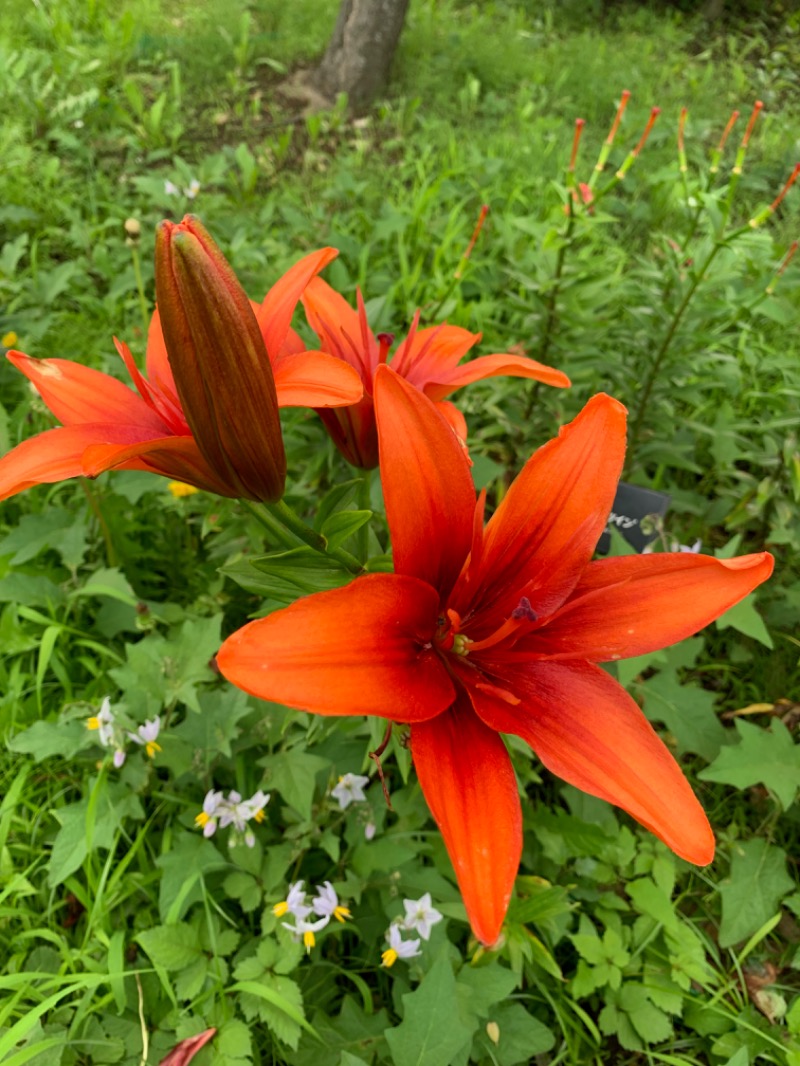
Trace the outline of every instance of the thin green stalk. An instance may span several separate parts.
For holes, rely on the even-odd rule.
[[[371,501],[372,470],[364,470],[363,479],[358,489],[358,510],[372,510]],[[357,556],[365,565],[369,556],[369,523],[367,522],[356,531]]]
[[[627,458],[627,466],[632,465],[638,446],[643,422],[654,384],[684,315],[692,299],[716,255],[726,242],[718,239],[712,247],[704,262],[696,274],[674,315],[668,329],[646,376],[640,395],[632,425]]]
[[[144,291],[144,286],[140,260],[138,249],[135,244],[131,244],[131,252],[134,271],[136,280],[140,311],[144,328],[144,334],[147,335],[149,329],[150,317],[147,302]]]

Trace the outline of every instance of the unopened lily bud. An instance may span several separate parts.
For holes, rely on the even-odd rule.
[[[163,221],[157,229],[155,256],[156,297],[168,356],[183,410],[202,455],[217,475],[230,486],[234,495],[251,500],[267,502],[279,500],[284,490],[286,463],[271,364],[250,302],[225,257],[198,219],[187,215],[180,224]]]

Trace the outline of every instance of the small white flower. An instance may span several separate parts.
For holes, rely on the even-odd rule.
[[[194,199],[197,195],[201,187],[200,182],[196,179],[192,179],[189,186],[183,190],[185,195],[188,199]]]
[[[364,835],[367,841],[371,841],[375,836],[377,827],[375,823],[371,820],[366,823],[364,830]]]
[[[165,194],[171,196],[178,195],[180,189],[173,182],[169,180],[165,180],[164,185],[164,190]]]
[[[400,958],[405,959],[420,956],[420,940],[415,938],[403,941],[400,926],[392,923],[387,933],[387,939],[390,947],[382,952],[382,966],[390,967]]]
[[[293,938],[297,941],[302,940],[308,953],[315,945],[315,934],[329,924],[330,917],[326,915],[317,921],[313,922],[309,922],[301,918],[297,918],[295,926],[285,922],[280,923],[293,934]]]
[[[114,753],[113,758],[113,764],[117,769],[121,768],[124,763],[126,758],[126,754],[125,750],[121,748],[117,748]]]
[[[222,804],[224,803],[222,791],[209,790],[206,795],[203,804],[203,810],[195,817],[195,824],[203,829],[203,835],[208,838],[212,836],[216,830],[218,825],[218,812]]]
[[[417,932],[424,941],[429,939],[432,926],[442,920],[442,914],[432,906],[430,893],[426,893],[418,900],[404,899],[403,903],[406,913],[402,923],[403,927],[409,931]]]
[[[282,917],[287,913],[291,914],[298,919],[303,920],[313,911],[311,906],[306,905],[306,893],[303,887],[305,881],[301,880],[290,885],[286,899],[274,905],[273,912],[277,917]]]
[[[146,720],[144,724],[139,726],[135,733],[130,732],[127,734],[130,739],[137,744],[145,747],[148,757],[153,758],[156,752],[162,750],[157,740],[160,730],[160,717],[156,716],[153,720]]]
[[[313,910],[316,914],[334,918],[341,922],[351,916],[348,908],[339,903],[338,897],[330,881],[326,881],[323,886],[317,886],[317,894],[312,903]]]
[[[114,748],[113,763],[118,770],[124,764],[126,757],[123,732],[111,710],[110,698],[105,696],[97,715],[89,718],[86,724],[88,729],[98,731],[98,741],[103,748]]]
[[[702,539],[698,539],[691,545],[686,545],[678,544],[677,550],[682,553],[687,553],[698,554],[702,547]]]
[[[351,773],[347,773],[339,777],[338,781],[331,791],[331,795],[338,801],[341,810],[345,810],[352,802],[364,801],[366,797],[363,790],[369,781],[368,777]]]

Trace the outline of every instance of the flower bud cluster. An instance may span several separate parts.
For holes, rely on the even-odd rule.
[[[230,790],[226,799],[221,791],[212,790],[207,791],[203,804],[203,809],[195,818],[195,823],[198,828],[202,828],[204,837],[209,838],[219,829],[233,827],[228,840],[230,848],[242,842],[248,847],[253,847],[255,843],[255,836],[248,823],[252,820],[260,824],[265,818],[264,810],[271,797],[260,789],[245,801],[237,791]]]

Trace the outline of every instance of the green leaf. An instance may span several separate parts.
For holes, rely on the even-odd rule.
[[[670,897],[649,878],[642,878],[632,881],[627,888],[627,892],[639,912],[672,929],[677,925],[678,919]]]
[[[329,548],[333,550],[339,547],[352,535],[366,524],[372,517],[373,512],[368,510],[348,510],[337,512],[324,522],[322,529],[322,533],[326,540]]]
[[[722,918],[719,935],[720,947],[729,947],[745,939],[758,930],[777,912],[780,899],[796,887],[786,870],[786,855],[784,851],[760,838],[735,845],[729,877],[720,885],[719,891],[722,901]]]
[[[555,1036],[549,1028],[526,1011],[522,1005],[517,1003],[507,1003],[499,1006],[492,1012],[490,1020],[499,1027],[499,1039],[496,1045],[489,1041],[488,1036],[482,1033],[479,1035],[478,1042],[484,1051],[488,1061],[495,1061],[501,1066],[514,1066],[521,1063],[528,1064],[532,1062],[535,1056],[541,1055],[552,1049],[555,1044]]]
[[[456,983],[457,994],[468,1014],[486,1017],[494,1005],[507,998],[518,986],[520,980],[514,972],[496,963],[485,966],[477,967],[463,967],[458,976]]]
[[[331,765],[330,760],[309,754],[297,747],[262,758],[257,763],[267,769],[267,787],[276,789],[286,801],[306,819],[310,821],[317,776],[324,771],[328,775]]]
[[[744,634],[758,641],[770,649],[774,647],[772,639],[760,615],[755,608],[755,593],[751,594],[727,611],[716,620],[717,627],[721,629],[731,627]]]
[[[93,743],[93,738],[86,728],[85,722],[74,720],[63,722],[52,722],[39,720],[22,732],[11,738],[8,743],[10,750],[19,753],[29,754],[38,762],[50,757],[58,755],[67,759],[71,758],[79,751]]]
[[[449,959],[445,954],[441,954],[416,990],[403,996],[404,1016],[401,1024],[387,1030],[385,1035],[392,1054],[395,1066],[447,1066],[471,1038],[474,1027],[467,1027],[453,1008],[456,991],[456,982]]]
[[[227,867],[228,863],[211,843],[199,833],[194,834],[184,833],[178,835],[172,849],[157,859],[156,864],[162,871],[159,889],[159,915],[163,923],[172,923],[183,917],[193,903],[202,899],[201,880],[204,874]]]
[[[282,604],[290,604],[300,596],[337,588],[347,583],[352,575],[331,558],[306,546],[238,560],[224,565],[219,571],[231,578],[248,591],[270,598]]]
[[[800,783],[800,745],[795,744],[787,727],[777,718],[773,719],[768,730],[740,719],[735,722],[740,739],[738,744],[724,747],[712,764],[698,774],[701,780],[730,784],[741,789],[760,783],[775,793],[785,811],[793,803]]]
[[[663,671],[641,685],[640,690],[644,696],[644,711],[650,721],[663,722],[676,739],[680,753],[689,752],[698,754],[708,761],[713,760],[726,740],[725,730],[714,712],[715,695],[693,684],[681,684],[672,671]]]
[[[50,548],[58,552],[67,567],[74,570],[81,564],[87,549],[86,535],[87,531],[85,519],[70,510],[51,508],[40,515],[23,515],[14,529],[0,540],[0,556],[12,554],[12,564],[18,566],[38,556],[40,552]]]
[[[318,1038],[318,1034],[306,1020],[303,1011],[303,1001],[298,985],[289,978],[264,973],[258,982],[246,981],[238,982],[230,987],[227,991],[244,993],[259,1000],[259,1014],[263,1022],[284,1042],[296,1050],[303,1029]]]
[[[160,925],[152,929],[141,932],[135,938],[153,962],[169,971],[182,970],[202,958],[198,932],[191,926],[183,922],[166,925]]]

